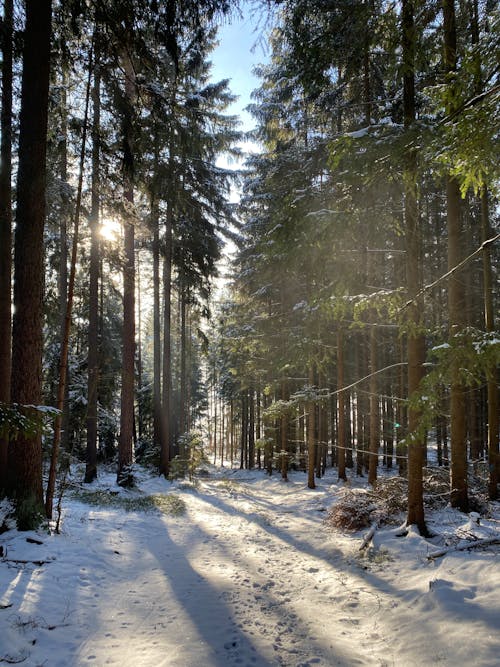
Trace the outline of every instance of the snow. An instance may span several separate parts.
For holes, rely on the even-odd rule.
[[[89,505],[69,495],[64,500],[60,535],[41,531],[20,533],[12,529],[0,535],[5,557],[0,561],[0,661],[35,666],[203,667],[377,665],[415,666],[468,664],[477,667],[498,665],[500,605],[499,545],[450,553],[431,560],[427,556],[445,544],[500,534],[499,505],[493,503],[491,517],[466,516],[448,508],[428,514],[428,525],[439,537],[424,539],[413,530],[401,538],[393,528],[378,529],[368,550],[359,551],[365,532],[341,532],[324,523],[327,510],[344,495],[347,487],[336,479],[336,471],[329,471],[314,490],[307,489],[305,473],[292,472],[288,484],[261,472],[208,468],[209,475],[198,479],[196,484],[167,482],[138,469],[138,491],[125,491],[115,486],[115,473],[102,473],[89,490],[113,493],[109,505]],[[146,505],[143,511],[125,511],[125,505],[150,497],[186,511],[172,514]],[[352,477],[347,486],[362,486],[362,481]]]

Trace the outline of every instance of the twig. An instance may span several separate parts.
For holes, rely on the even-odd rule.
[[[18,559],[2,558],[2,562],[8,562],[18,564],[33,564],[39,566],[50,562],[52,561],[38,560],[26,560]]]
[[[378,522],[374,521],[376,522],[373,522],[370,529],[367,534],[366,534],[360,547],[359,546],[359,551],[361,551],[367,548],[373,537],[378,527]]]
[[[21,657],[15,658],[7,655],[5,656],[0,656],[0,662],[4,662],[8,664],[19,664],[25,661],[26,661],[29,656],[27,655],[23,657]]]
[[[495,236],[483,242],[477,249],[451,269],[437,279],[433,282],[425,286],[411,299],[406,302],[399,310],[399,312],[403,311],[427,292],[435,287],[461,269],[470,261],[485,250],[490,245],[491,245],[500,239],[500,234],[496,234]]]
[[[500,543],[500,536],[496,536],[496,537],[481,539],[474,542],[470,542],[464,545],[454,546],[435,551],[427,555],[427,559],[430,560],[446,555],[448,553],[456,551],[461,551],[479,547],[484,546]]]

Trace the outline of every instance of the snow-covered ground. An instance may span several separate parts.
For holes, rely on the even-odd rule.
[[[118,665],[122,667],[233,667],[368,665],[402,666],[461,665],[492,667],[500,664],[500,546],[452,552],[430,561],[427,556],[443,543],[443,537],[426,540],[412,532],[406,537],[396,537],[394,530],[379,530],[370,549],[359,552],[364,532],[344,533],[324,524],[327,511],[343,492],[333,470],[319,482],[317,490],[308,490],[304,473],[293,473],[288,483],[264,473],[211,468],[209,476],[198,481],[197,485],[169,483],[140,471],[137,491],[117,490],[113,474],[102,474],[91,490],[111,489],[114,499],[134,502],[142,495],[173,494],[173,510],[186,506],[183,513],[158,510],[127,511],[120,505],[95,506],[69,497],[65,498],[61,534],[4,532],[0,537],[4,555],[0,563],[0,663],[54,667]],[[491,517],[478,525],[451,509],[432,514],[432,528],[444,536],[483,537],[500,532],[500,511],[497,503]]]

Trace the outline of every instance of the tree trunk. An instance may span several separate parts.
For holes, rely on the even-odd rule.
[[[2,98],[1,121],[0,172],[0,403],[10,404],[11,370],[11,295],[12,231],[12,190],[11,186],[12,164],[11,150],[12,146],[12,80],[13,58],[13,0],[4,0],[4,12],[2,30]],[[0,498],[4,495],[7,485],[8,446],[7,437],[0,437]]]
[[[174,212],[171,191],[167,205],[167,210],[165,222],[165,238],[163,272],[163,287],[164,309],[163,335],[162,396],[160,465],[159,470],[160,475],[168,477],[170,461],[171,419],[172,390],[171,335],[171,306],[172,262],[173,216]],[[169,177],[173,179],[172,170]]]
[[[42,397],[42,352],[44,249],[43,237],[46,209],[46,159],[51,30],[51,0],[27,0],[26,7],[20,123],[14,270],[14,303],[11,396],[13,402],[22,405],[39,405]],[[41,436],[29,437],[21,433],[13,446],[9,446],[9,470],[12,474],[11,494],[18,499],[18,524],[20,528],[29,527],[35,516],[21,516],[30,503],[36,511],[43,507]]]
[[[67,297],[61,343],[59,375],[57,394],[57,405],[58,413],[55,420],[53,439],[45,504],[45,511],[48,519],[52,518],[53,503],[60,446],[62,423],[67,384],[68,372],[69,340],[70,334],[76,272],[77,254],[79,238],[79,224],[81,208],[87,132],[91,81],[92,61],[92,50],[89,59],[89,69],[86,94],[84,118],[81,145],[77,194],[75,209],[72,247],[69,278],[67,286]]]
[[[404,178],[404,208],[407,244],[406,256],[407,260],[406,277],[408,296],[412,301],[408,310],[408,328],[407,345],[408,367],[408,397],[412,397],[418,388],[423,375],[423,360],[420,355],[423,345],[421,329],[421,301],[416,299],[420,288],[420,266],[421,248],[418,206],[416,191],[417,169],[415,150],[407,151]],[[413,435],[419,426],[420,412],[411,406],[408,415],[408,427],[410,438],[408,449],[408,502],[407,525],[416,525],[422,535],[426,533],[424,514],[423,495],[424,442],[422,437]],[[410,131],[415,121],[415,38],[414,9],[412,0],[403,0],[402,17],[403,76],[404,84],[403,100],[405,129]]]
[[[187,383],[186,366],[187,338],[186,333],[187,303],[187,288],[181,286],[180,291],[180,309],[181,313],[180,322],[181,326],[180,339],[180,399],[179,422],[179,427],[180,435],[183,436],[187,430],[186,407],[187,409]],[[184,457],[184,452],[180,451],[181,458]]]
[[[316,452],[315,431],[315,401],[310,401],[308,405],[307,420],[307,436],[308,458],[308,488],[312,489],[316,488],[314,470],[315,472],[315,456]],[[314,384],[314,372],[312,364],[309,369],[309,383],[311,391]]]
[[[97,437],[98,403],[99,359],[99,284],[100,262],[99,223],[100,193],[100,141],[99,137],[100,127],[100,69],[98,60],[99,56],[96,49],[95,57],[93,89],[92,93],[93,109],[92,134],[92,173],[90,227],[91,237],[89,277],[89,319],[88,342],[87,433],[85,483],[91,483],[97,476]]]
[[[154,144],[154,156],[153,177],[150,198],[151,223],[153,231],[153,286],[153,441],[156,446],[160,446],[161,442],[161,348],[160,319],[160,250],[159,227],[159,204],[157,188],[157,183],[159,164],[159,151],[157,131],[155,131]]]
[[[71,203],[70,198],[64,190],[61,197],[62,205],[59,224],[60,236],[59,244],[60,248],[59,274],[58,278],[60,330],[60,348],[63,348],[66,322],[66,312],[68,297],[68,223],[70,219]],[[59,153],[59,177],[65,186],[68,181],[67,169],[68,165],[67,135],[68,129],[67,87],[68,83],[66,63],[63,62],[61,76],[61,119]],[[69,367],[66,372],[65,385],[65,391],[61,424],[61,440],[63,448],[69,449],[69,432],[70,424],[69,401]]]
[[[288,481],[288,459],[289,455],[288,446],[288,435],[289,423],[288,414],[283,414],[280,421],[280,431],[281,441],[280,446],[281,468],[281,476],[284,481]],[[287,401],[289,398],[289,393],[287,380],[281,380],[281,397],[283,401]]]
[[[493,369],[491,377],[487,378],[488,440],[489,496],[490,500],[498,500],[498,486],[500,470],[499,441],[499,409],[497,371]],[[485,327],[487,332],[493,332],[495,328],[492,292],[492,274],[490,246],[486,245],[483,251],[483,278],[484,300],[484,311]],[[491,232],[489,220],[488,191],[484,185],[481,195],[481,208],[482,236],[483,244],[490,236]]]
[[[337,398],[338,420],[337,440],[338,456],[338,478],[347,481],[346,468],[346,439],[345,434],[346,430],[345,425],[345,396],[342,390],[345,384],[344,377],[343,331],[339,325],[337,336],[337,384],[338,394]]]
[[[370,372],[371,374],[369,383],[370,391],[369,401],[370,411],[369,421],[370,425],[369,446],[369,458],[368,483],[372,485],[376,484],[378,463],[379,435],[380,426],[379,421],[379,406],[378,385],[376,372],[378,364],[377,353],[377,339],[375,323],[375,317],[371,317],[370,336]]]
[[[132,113],[135,97],[134,70],[129,56],[126,52],[123,58],[125,78],[125,94],[127,106],[125,113],[123,130],[124,136],[124,222],[123,309],[121,410],[120,415],[120,433],[118,447],[118,459],[117,482],[120,486],[130,486],[134,483],[131,468],[133,461],[134,402],[135,348],[135,231],[133,215],[134,194],[133,189],[133,171],[134,167],[133,144],[133,128]]]
[[[249,443],[248,447],[249,451],[249,469],[253,469],[255,466],[255,406],[254,397],[255,393],[253,389],[249,389]]]

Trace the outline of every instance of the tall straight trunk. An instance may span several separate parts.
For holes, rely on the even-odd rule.
[[[67,303],[68,299],[68,224],[70,217],[71,204],[68,194],[63,190],[62,197],[62,209],[60,213],[59,228],[60,237],[59,241],[60,251],[58,286],[60,329],[60,345],[62,350],[64,342]],[[61,76],[61,97],[60,106],[62,115],[61,120],[59,150],[59,176],[62,183],[67,185],[68,177],[67,169],[68,165],[67,135],[68,131],[67,88],[68,84],[66,63],[63,62]],[[69,449],[69,427],[70,423],[69,402],[69,377],[65,378],[65,390],[61,428],[61,443],[63,448]],[[66,374],[69,376],[69,369]]]
[[[26,7],[20,123],[14,270],[14,304],[11,391],[11,400],[20,405],[39,405],[42,398],[42,350],[44,250],[43,238],[46,210],[46,159],[49,82],[50,78],[51,0],[27,0]],[[30,437],[21,433],[13,446],[9,444],[9,471],[12,475],[8,491],[19,500],[18,515],[20,527],[27,527],[29,518],[23,526],[21,501],[33,504],[41,509],[43,502],[41,436]]]
[[[369,407],[370,411],[369,420],[370,429],[369,436],[369,455],[368,478],[368,483],[374,485],[377,479],[380,420],[379,419],[379,406],[378,385],[376,372],[378,364],[378,348],[375,321],[375,317],[371,317],[370,336],[370,372],[371,374],[369,382],[370,393],[369,398]]]
[[[407,358],[405,352],[404,335],[401,335],[400,342],[399,356],[401,364],[398,381],[399,393],[399,399],[397,403],[396,414],[397,423],[396,428],[396,457],[398,464],[399,475],[404,477],[407,473],[407,447],[406,443],[402,437],[402,433],[406,432],[407,413],[406,402],[402,399],[406,395],[407,385],[407,370],[403,365]]]
[[[124,234],[123,297],[122,358],[122,374],[120,424],[120,433],[118,447],[117,483],[122,486],[129,486],[133,484],[133,480],[131,468],[133,461],[134,409],[135,343],[135,230],[132,212],[134,201],[133,181],[134,159],[132,146],[133,142],[133,132],[132,111],[135,100],[134,70],[129,55],[125,53],[123,59],[125,78],[125,94],[127,106],[125,113],[123,129],[124,137],[124,185],[125,217],[123,222]]]
[[[315,459],[316,453],[315,430],[315,402],[311,400],[308,404],[307,409],[307,437],[308,459],[308,488],[312,489],[316,488],[315,479]],[[309,370],[309,383],[311,390],[314,384],[314,370],[311,364]]]
[[[152,249],[153,259],[153,438],[154,444],[159,446],[161,442],[161,351],[160,314],[160,246],[159,223],[159,202],[156,183],[159,164],[159,145],[157,132],[155,132],[154,143],[154,155],[153,180],[150,197],[151,224],[153,231],[153,245]]]
[[[99,285],[100,263],[99,223],[100,195],[100,141],[99,137],[101,104],[100,99],[100,72],[98,51],[96,46],[95,56],[93,90],[92,95],[93,112],[92,129],[92,174],[91,197],[91,211],[89,221],[91,236],[89,278],[89,317],[88,340],[88,374],[87,397],[87,417],[86,466],[84,482],[91,483],[97,476],[97,437],[98,403],[99,359]]]
[[[489,490],[489,496],[491,500],[497,500],[499,496],[498,489],[500,470],[499,441],[499,409],[497,371],[493,369],[491,377],[487,378],[487,410],[488,432],[487,438],[488,442]],[[493,332],[495,327],[493,301],[492,274],[490,246],[486,245],[483,251],[483,278],[485,327],[487,332]],[[484,185],[481,195],[481,207],[482,237],[483,243],[490,238],[491,232],[489,220],[488,190]]]
[[[180,351],[181,357],[180,362],[180,410],[179,418],[180,436],[184,435],[187,430],[186,407],[187,409],[187,382],[186,365],[187,343],[186,329],[187,311],[187,289],[184,287],[180,287],[180,309],[181,313],[180,322],[181,326],[180,345]],[[180,451],[182,458],[185,452]]]
[[[356,430],[357,434],[356,441],[356,475],[360,477],[363,476],[363,464],[365,455],[364,453],[367,448],[365,427],[367,408],[366,392],[363,388],[363,385],[358,385],[356,398],[357,410],[357,426]],[[356,354],[356,373],[358,378],[366,376],[365,352],[364,348],[365,340],[364,332],[360,332],[357,336],[357,344],[355,348]]]
[[[2,97],[1,120],[0,171],[0,403],[8,404],[10,400],[11,370],[11,290],[12,214],[12,190],[11,186],[12,164],[11,150],[12,146],[12,87],[13,65],[13,0],[4,0],[4,12],[1,38],[2,50]],[[8,442],[7,437],[0,437],[0,498],[5,494],[7,482]]]
[[[464,386],[460,374],[460,362],[456,358],[451,361],[450,404],[451,491],[451,505],[465,512],[468,511],[467,450],[466,441],[466,418]],[[459,184],[456,178],[449,174],[446,179],[447,224],[448,234],[448,269],[450,270],[459,264],[463,257],[460,194]],[[444,46],[444,70],[451,79],[451,86],[455,85],[453,79],[456,75],[456,29],[454,0],[443,0]],[[448,302],[450,335],[452,339],[463,330],[464,322],[465,295],[461,275],[454,274],[449,278],[448,289]],[[447,106],[447,114],[453,113],[456,109],[456,102],[452,101]]]
[[[213,439],[214,461],[215,466],[217,459],[217,452],[218,434],[217,430],[218,426],[218,412],[217,408],[218,406],[217,402],[216,387],[216,382],[214,378],[213,393],[214,416]]]
[[[254,399],[255,393],[252,387],[249,391],[249,443],[248,447],[249,451],[249,469],[253,469],[255,466],[255,397]]]
[[[163,335],[162,392],[161,427],[160,465],[159,474],[167,477],[169,472],[170,458],[171,423],[172,383],[171,372],[171,302],[172,280],[172,249],[173,227],[173,209],[172,194],[171,192],[167,204],[167,210],[165,222],[165,237],[163,269],[163,288],[164,310]]]
[[[137,408],[137,432],[134,438],[134,444],[137,444],[137,440],[141,441],[143,436],[144,422],[144,415],[142,399],[138,398],[142,395],[143,383],[143,371],[142,348],[142,325],[141,282],[140,249],[138,248],[136,253],[137,275],[136,285],[137,305],[137,352],[136,365],[138,393]]]
[[[283,480],[288,481],[288,460],[289,456],[288,439],[289,421],[288,414],[284,413],[281,418],[280,432],[281,440],[280,446],[281,466],[281,476]],[[283,401],[287,401],[289,398],[288,380],[281,380],[281,397]]]
[[[55,420],[50,465],[45,502],[45,512],[48,519],[52,519],[53,502],[61,437],[62,423],[67,385],[68,369],[69,344],[76,272],[77,255],[79,239],[79,226],[81,207],[86,146],[86,141],[91,82],[92,60],[92,48],[89,59],[89,71],[87,85],[84,116],[81,145],[77,194],[75,209],[72,247],[69,278],[67,288],[67,297],[61,343],[59,374],[57,394],[57,405],[58,413]]]
[[[247,458],[247,454],[248,440],[247,436],[248,432],[248,401],[247,392],[243,391],[241,394],[241,441],[240,464],[240,469],[246,468]]]
[[[230,422],[229,426],[230,430],[230,460],[231,468],[233,467],[234,457],[234,441],[235,437],[234,420],[234,400],[232,397],[230,400]]]
[[[407,151],[404,175],[404,210],[407,242],[406,257],[406,278],[408,295],[412,302],[408,310],[408,329],[407,346],[408,368],[408,394],[410,398],[417,390],[423,376],[423,360],[421,356],[423,345],[423,335],[421,331],[421,301],[416,299],[420,288],[420,268],[421,246],[417,193],[417,167],[415,150],[411,149]],[[408,502],[407,525],[416,525],[422,535],[426,532],[423,497],[424,438],[414,436],[420,421],[420,411],[410,406],[408,414],[408,427],[410,438],[408,449]],[[411,130],[415,122],[415,33],[413,0],[403,0],[402,11],[403,85],[403,102],[404,124],[406,130]]]
[[[352,403],[352,393],[347,392],[344,399],[345,405],[345,419],[346,431],[345,435],[347,444],[346,447],[346,467],[350,469],[354,467],[353,455],[354,439],[356,436],[356,418],[355,407]]]
[[[261,439],[261,395],[260,386],[259,384],[256,393],[256,438],[259,442]],[[257,451],[257,457],[258,469],[261,469],[262,465],[261,455],[262,453],[260,446]]]
[[[493,370],[491,377],[487,377],[487,434],[489,478],[488,490],[490,500],[497,500],[499,496],[498,489],[500,470],[499,441],[499,407],[497,370]],[[490,246],[485,244],[482,257],[483,263],[483,289],[485,330],[492,333],[495,329],[493,299],[493,285]],[[488,190],[486,183],[481,190],[481,239],[484,244],[491,236]],[[477,0],[473,0],[470,7],[471,21],[471,31],[472,43],[477,47],[479,40],[479,12]],[[476,92],[481,93],[483,89],[482,65],[480,51],[476,49],[475,70]]]
[[[338,478],[347,481],[346,468],[346,428],[345,421],[346,417],[345,412],[345,396],[342,390],[345,384],[344,375],[343,333],[342,328],[339,326],[337,334],[337,383],[338,395],[337,399],[338,419],[337,444],[338,452]]]

